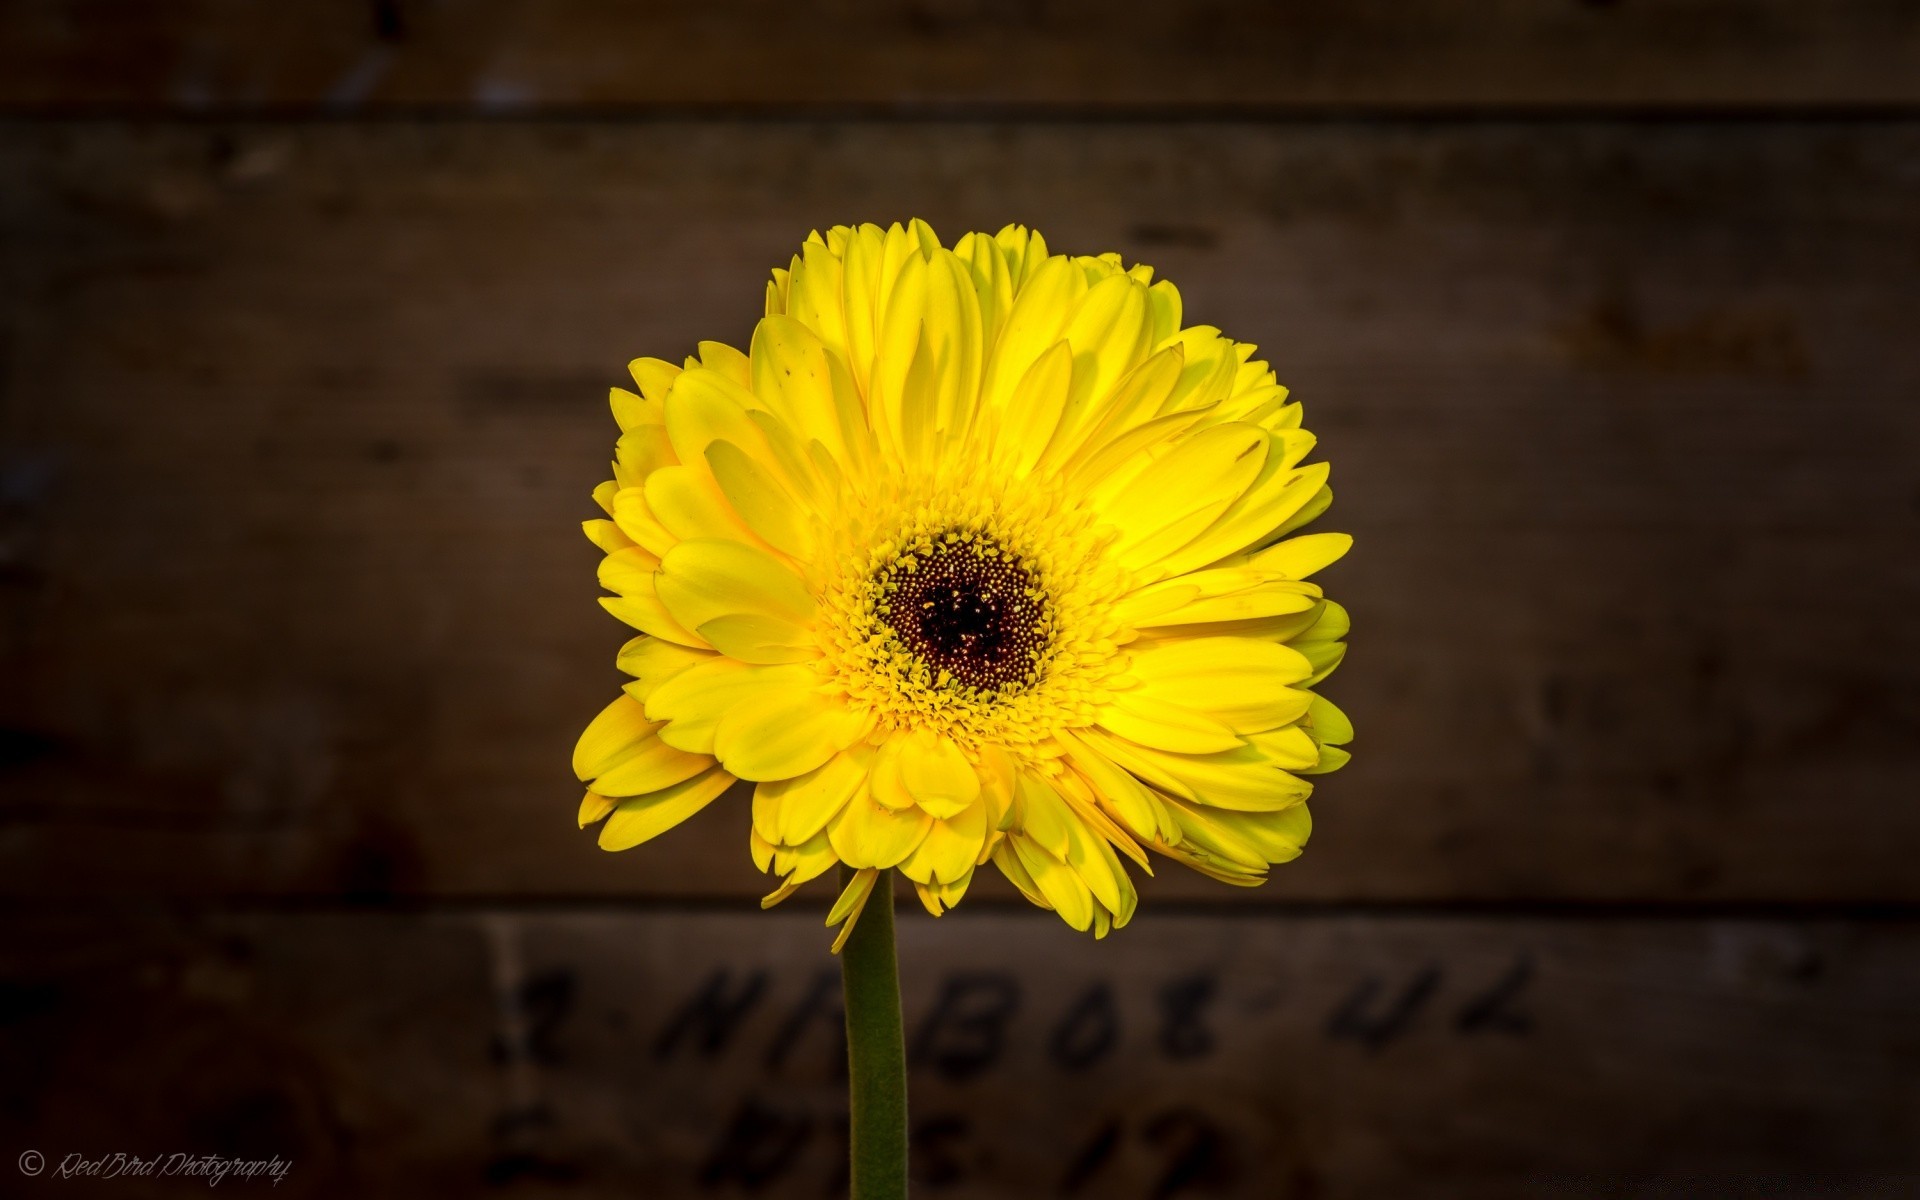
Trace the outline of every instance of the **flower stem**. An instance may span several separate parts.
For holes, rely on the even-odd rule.
[[[882,872],[841,954],[850,1072],[850,1172],[852,1200],[905,1200],[907,1193],[907,1097],[904,1044],[894,934],[892,889],[888,872]],[[850,869],[842,866],[843,882],[851,877]]]

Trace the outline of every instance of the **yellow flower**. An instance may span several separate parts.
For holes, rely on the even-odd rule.
[[[858,869],[829,919],[850,929],[881,871],[898,868],[934,915],[959,902],[976,870],[991,861],[1030,900],[1099,937],[1130,919],[1137,899],[1121,855],[1148,871],[1150,849],[1231,884],[1255,885],[1308,838],[1307,776],[1342,766],[1351,728],[1341,711],[1311,690],[1341,659],[1347,614],[1306,578],[1348,550],[1346,534],[1289,535],[1328,507],[1327,464],[1302,465],[1315,442],[1268,366],[1209,326],[1183,327],[1179,292],[1118,258],[1057,256],[1024,227],[967,235],[949,250],[920,222],[815,233],[773,279],[748,352],[708,341],[681,367],[646,357],[630,365],[639,391],[611,394],[621,432],[613,478],[594,492],[610,519],[587,521],[609,612],[640,631],[617,658],[632,680],[581,736],[573,766],[590,788],[579,814],[610,851],[634,846],[691,817],[739,779],[753,781],[751,853],[781,879],[769,907],[839,862]]]

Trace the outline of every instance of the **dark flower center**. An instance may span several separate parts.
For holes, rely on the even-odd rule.
[[[1051,608],[1041,582],[1032,570],[993,540],[964,530],[947,532],[903,553],[879,573],[879,615],[906,650],[926,664],[938,683],[952,682],[964,688],[993,692],[1035,681],[1052,633]]]

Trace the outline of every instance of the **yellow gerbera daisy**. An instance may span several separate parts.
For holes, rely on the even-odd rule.
[[[633,679],[579,739],[573,766],[589,787],[579,821],[605,820],[599,844],[615,851],[643,842],[700,811],[738,779],[754,781],[750,842],[756,863],[781,877],[769,906],[839,862],[857,869],[829,920],[851,926],[882,870],[899,869],[935,916],[960,901],[976,869],[991,862],[1030,900],[1099,937],[1129,920],[1137,900],[1121,855],[1147,869],[1151,849],[1231,884],[1255,885],[1308,838],[1307,775],[1340,767],[1352,729],[1338,708],[1310,690],[1341,660],[1347,615],[1306,578],[1348,550],[1342,533],[1286,537],[1328,507],[1327,464],[1302,465],[1315,440],[1255,349],[1183,320],[1179,292],[1118,258],[1055,255],[1025,227],[965,235],[950,251],[919,221],[817,232],[773,279],[748,352],[708,341],[681,367],[646,357],[630,365],[639,392],[612,391],[619,457],[595,497],[610,519],[588,521],[610,612],[639,631],[617,662]]]

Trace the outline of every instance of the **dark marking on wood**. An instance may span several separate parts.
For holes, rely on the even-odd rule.
[[[790,1008],[769,1042],[764,1061],[769,1074],[776,1074],[785,1068],[794,1049],[811,1027],[824,1024],[834,1041],[835,1052],[833,1058],[835,1072],[843,1077],[848,1068],[845,1018],[840,976],[837,970],[827,969],[815,973],[801,999]]]
[[[1003,1054],[1008,1023],[1020,1007],[1021,991],[1019,980],[1008,972],[962,972],[945,978],[934,1006],[920,1026],[913,1044],[912,1062],[932,1066],[942,1077],[957,1082],[972,1078],[991,1066]]]
[[[1371,1053],[1382,1049],[1406,1031],[1437,990],[1444,975],[1441,967],[1429,964],[1416,973],[1394,1001],[1377,1011],[1374,1003],[1384,989],[1383,980],[1370,974],[1351,991],[1329,1019],[1326,1029],[1329,1038],[1359,1040]]]
[[[970,1174],[964,1148],[974,1132],[971,1118],[958,1114],[937,1114],[915,1122],[910,1138],[913,1173],[915,1180],[932,1187],[945,1187],[965,1182]]]
[[[1078,1193],[1096,1177],[1112,1158],[1121,1141],[1122,1127],[1118,1117],[1108,1117],[1102,1121],[1073,1157],[1061,1179],[1057,1190],[1060,1195],[1073,1195]]]
[[[757,969],[747,973],[737,986],[733,984],[732,968],[721,968],[708,977],[706,981],[663,1026],[653,1044],[652,1053],[656,1062],[671,1059],[683,1042],[690,1039],[696,1052],[703,1058],[713,1058],[725,1049],[740,1025],[756,1006],[767,988],[768,973]]]
[[[1103,980],[1084,991],[1055,1026],[1048,1041],[1048,1051],[1053,1061],[1063,1069],[1072,1072],[1083,1071],[1111,1053],[1119,1038],[1119,1015],[1111,986]]]
[[[0,728],[0,772],[22,767],[56,755],[60,748],[57,740],[35,731],[11,728]]]
[[[735,1183],[754,1193],[785,1178],[807,1144],[816,1123],[804,1110],[771,1105],[752,1095],[744,1100],[698,1172],[698,1183],[708,1191]]]
[[[1460,1010],[1455,1020],[1455,1029],[1464,1034],[1490,1032],[1523,1035],[1533,1032],[1534,1022],[1532,1015],[1518,1006],[1519,998],[1531,980],[1534,972],[1533,956],[1523,951],[1508,969],[1489,989],[1468,1001]]]
[[[1150,1194],[1160,1200],[1197,1191],[1218,1193],[1231,1186],[1235,1179],[1235,1166],[1225,1136],[1207,1115],[1189,1106],[1167,1111],[1148,1120],[1144,1127],[1145,1138],[1164,1149],[1170,1163]]]
[[[373,27],[376,36],[381,42],[396,43],[404,40],[407,30],[407,24],[400,0],[372,0]]]
[[[565,1062],[565,1056],[557,1041],[561,1029],[574,1010],[577,992],[577,976],[573,970],[564,968],[540,972],[524,981],[514,994],[523,1020],[522,1046],[528,1058],[535,1063],[545,1066],[556,1066]],[[504,1061],[504,1051],[499,1057]]]
[[[1218,989],[1218,979],[1210,973],[1199,973],[1165,984],[1158,995],[1161,1017],[1158,1042],[1162,1051],[1168,1058],[1181,1059],[1201,1057],[1211,1053],[1215,1044],[1214,1034],[1207,1020],[1207,1012]]]

